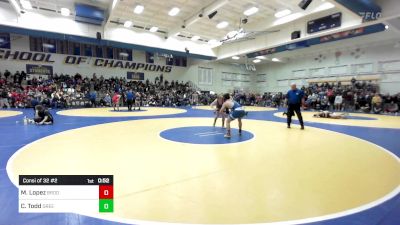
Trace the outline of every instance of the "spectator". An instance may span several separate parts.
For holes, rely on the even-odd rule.
[[[397,105],[393,100],[392,102],[388,104],[387,108],[385,110],[386,113],[398,113],[399,109],[398,103]]]
[[[335,110],[339,111],[343,110],[342,109],[343,98],[342,95],[336,95],[334,103],[335,106]]]
[[[34,122],[38,125],[50,125],[54,123],[53,117],[51,113],[43,106],[42,105],[38,105],[36,106],[35,107],[35,115]]]
[[[11,73],[7,70],[5,70],[4,77],[5,75],[5,80],[9,80],[8,79],[11,75]]]
[[[8,99],[9,94],[6,89],[0,89],[0,109],[1,109],[5,107],[8,109],[9,107],[10,109],[10,105]]]
[[[94,107],[95,108],[97,104],[96,103],[97,94],[96,90],[92,90],[90,93],[91,108],[92,107]],[[94,75],[95,77],[95,74]]]
[[[381,113],[383,109],[382,108],[382,99],[379,94],[380,93],[375,93],[375,94],[371,101],[372,108],[372,112],[376,114],[377,114]]]

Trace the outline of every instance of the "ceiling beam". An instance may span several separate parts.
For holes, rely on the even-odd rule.
[[[21,7],[17,1],[18,0],[9,0],[10,4],[11,4],[13,9],[17,12],[18,15],[20,15],[22,10]]]
[[[281,40],[280,32],[275,33],[268,33],[256,36],[256,38],[252,40],[244,40],[240,42],[228,43],[218,47],[218,59],[228,58],[234,55],[238,55],[247,54],[247,53],[278,46],[283,44],[276,40]],[[309,38],[329,34],[333,32],[339,32],[359,26],[363,26],[372,25],[372,22],[362,24],[361,17],[353,13],[347,13],[342,11],[343,15],[343,20],[341,28],[313,34],[308,34],[300,39],[295,39],[298,41],[304,40],[305,38]],[[251,24],[250,24],[243,29],[247,31],[251,30],[260,31],[275,29],[282,29],[288,33],[286,38],[289,42],[285,44],[293,42],[289,37],[293,21],[285,21],[285,23],[279,23],[279,19],[273,20],[266,20]],[[317,18],[337,12],[338,8],[333,8],[317,11],[318,5],[315,5],[308,10],[301,12],[301,17],[296,19],[297,27],[301,27],[302,24],[306,25],[307,21],[311,18]],[[382,21],[374,21],[374,23],[378,23]]]
[[[380,18],[377,19],[382,19],[387,20],[396,18],[400,17],[399,13],[400,9],[400,5],[398,0],[376,0],[376,2],[382,9],[382,14]]]
[[[110,22],[112,17],[115,10],[114,10],[117,6],[119,4],[120,0],[112,0],[108,8],[109,9],[108,12],[108,17],[106,22],[104,26],[105,28]]]
[[[211,13],[219,9],[231,1],[232,0],[215,0],[215,1],[208,5],[204,7],[199,11],[196,12],[196,13],[182,21],[183,22],[174,27],[168,31],[168,37],[174,36],[177,33],[183,29],[188,27],[192,25],[202,18],[198,16],[201,14],[204,16],[202,17],[207,16]]]

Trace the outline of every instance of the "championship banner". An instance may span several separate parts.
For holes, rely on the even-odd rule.
[[[127,79],[130,80],[144,80],[144,73],[136,72],[127,72]]]
[[[86,65],[92,62],[92,66],[98,67],[109,68],[114,68],[118,69],[152,71],[154,72],[169,73],[172,71],[173,66],[169,65],[159,65],[151,63],[146,63],[130,61],[99,58],[91,59],[92,57],[79,56],[71,55],[66,55],[62,62],[68,65],[77,65],[84,64]],[[56,61],[52,56],[57,54],[37,52],[19,51],[10,50],[6,49],[2,49],[0,44],[0,60],[14,60],[30,62],[32,61],[38,63],[52,64]],[[38,65],[29,65],[30,67],[34,67],[38,68]],[[31,73],[41,74],[34,71]],[[42,66],[41,70],[42,69],[48,66]],[[1,35],[0,36],[0,42],[2,42]],[[51,67],[51,73],[53,71]]]
[[[52,66],[44,65],[40,65],[26,64],[26,73],[29,74],[49,75],[53,75],[53,68]]]

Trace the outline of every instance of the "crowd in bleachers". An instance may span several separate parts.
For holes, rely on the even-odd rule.
[[[0,73],[0,108],[28,108],[40,104],[50,108],[88,107],[111,106],[113,93],[119,93],[121,96],[120,105],[126,105],[126,93],[128,89],[139,93],[140,100],[144,106],[184,106],[194,104],[203,103],[208,104],[211,100],[211,96],[207,94],[201,94],[193,88],[188,82],[168,81],[163,79],[163,75],[161,75],[152,82],[148,80],[144,81],[129,81],[124,78],[106,78],[93,74],[90,78],[77,74],[73,76],[62,74],[43,77],[29,77],[23,72],[16,71],[13,75],[7,69],[4,73]]]
[[[94,74],[90,77],[85,77],[79,74],[72,75],[58,74],[44,77],[30,77],[24,72],[17,71],[13,74],[7,70],[0,74],[0,108],[26,108],[41,104],[49,108],[89,107],[112,106],[112,97],[116,92],[121,95],[120,105],[126,105],[126,91],[131,90],[138,93],[143,106],[170,106],[209,105],[217,96],[208,92],[200,92],[191,86],[189,82],[168,81],[164,79],[162,74],[153,81],[129,81],[124,78],[111,77],[107,78]],[[351,84],[343,85],[339,82],[335,83],[316,83],[301,88],[305,93],[305,108],[313,110],[350,111],[356,111],[370,113],[399,113],[400,95],[379,94],[379,86],[375,83],[352,79]],[[282,93],[267,93],[261,94],[237,92],[233,94],[235,100],[244,105],[253,105],[275,107],[286,107],[286,95]]]
[[[371,81],[358,81],[353,78],[350,85],[342,85],[341,82],[333,83],[324,83],[320,84],[316,83],[312,84],[307,87],[304,86],[300,88],[305,92],[305,108],[313,110],[322,110],[355,112],[374,113],[378,114],[383,113],[398,113],[400,106],[400,93],[394,95],[384,94],[380,94],[378,84]],[[286,103],[286,95],[282,93],[266,93],[263,95],[248,94],[248,95],[243,94],[238,98],[243,100],[241,101],[248,104],[275,107],[285,107]]]

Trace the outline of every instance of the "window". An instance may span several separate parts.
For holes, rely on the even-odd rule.
[[[187,58],[182,56],[173,56],[171,57],[167,57],[166,60],[166,65],[179,66],[186,67],[187,65]]]
[[[111,59],[113,59],[113,54],[114,56],[113,52],[113,48],[111,47],[106,47],[106,58]]]
[[[201,85],[212,85],[213,83],[213,70],[214,69],[210,68],[199,67],[198,70],[198,84]]]
[[[69,49],[68,54],[73,55],[80,55],[81,51],[81,47],[80,43],[73,42],[69,42],[69,46],[68,47]]]
[[[181,57],[177,56],[178,57],[174,57],[174,65],[177,66],[181,66]]]
[[[102,58],[104,57],[103,52],[103,46],[94,46],[95,51],[94,52],[93,56],[98,58]]]
[[[167,57],[166,60],[166,65],[168,65],[172,66],[174,61],[173,58]]]
[[[93,46],[89,44],[82,44],[83,46],[83,55],[86,56],[92,57],[93,53]]]
[[[221,81],[223,86],[230,87],[228,86],[239,87],[248,87],[250,84],[251,79],[250,74],[245,74],[230,72],[222,72],[221,77]]]
[[[148,52],[146,52],[146,63],[154,63],[154,53]]]
[[[8,33],[0,33],[0,48],[4,48],[9,49],[11,48],[10,38],[10,34]]]
[[[56,41],[54,39],[42,38],[42,42],[43,42],[42,46],[43,48],[43,52],[56,53]]]
[[[115,59],[122,60],[127,60],[132,61],[132,50],[128,49],[116,48],[114,48],[115,54],[114,53]]]
[[[30,51],[43,52],[43,41],[41,37],[30,37]]]
[[[37,37],[29,36],[30,51],[37,52],[41,52],[63,54],[70,55],[91,57],[112,59],[129,61],[133,61],[133,49],[123,48],[116,48],[109,46],[98,46],[93,44],[76,42],[67,40],[62,40],[51,38],[41,37]],[[171,66],[178,66],[187,67],[187,56],[175,56],[171,54],[167,53],[161,53],[145,52],[146,56],[146,63],[154,63],[156,59],[156,61],[162,60],[161,57],[165,57],[165,64]],[[10,48],[10,33],[0,33],[0,48]]]
[[[266,82],[267,80],[267,75],[265,74],[257,74],[256,81],[257,82]]]
[[[56,51],[59,54],[68,54],[68,41],[66,40],[57,40]]]
[[[187,67],[187,58],[186,57],[182,57],[182,65],[183,67]]]

